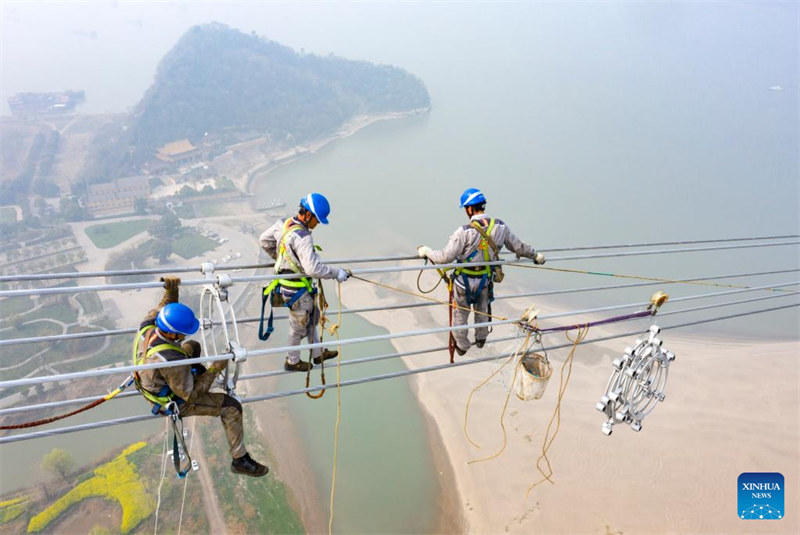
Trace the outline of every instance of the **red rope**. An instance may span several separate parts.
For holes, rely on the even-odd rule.
[[[448,281],[449,293],[449,300],[450,304],[449,309],[449,326],[452,327],[453,325],[453,306],[454,298],[453,283],[450,281]],[[449,334],[448,348],[450,360],[450,363],[454,363],[454,353],[456,345],[454,336],[452,330]]]
[[[99,405],[108,399],[104,397],[96,400],[74,411],[61,415],[45,419],[15,425],[5,426],[0,426],[0,430],[9,430],[30,428],[39,426],[58,421],[90,409]]]

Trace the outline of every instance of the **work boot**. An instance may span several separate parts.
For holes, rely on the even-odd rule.
[[[475,344],[477,348],[483,348],[486,342],[486,339],[476,339]]]
[[[257,462],[250,457],[248,453],[245,453],[245,455],[232,461],[231,466],[231,471],[234,473],[242,474],[254,477],[260,477],[266,475],[269,471],[268,467]]]
[[[338,356],[338,351],[334,350],[330,350],[326,348],[322,352],[319,356],[313,358],[314,364],[320,364],[322,361],[334,358]]]
[[[284,369],[288,371],[299,371],[303,372],[307,371],[312,368],[312,365],[306,361],[300,360],[296,363],[290,363],[287,358],[284,365]]]

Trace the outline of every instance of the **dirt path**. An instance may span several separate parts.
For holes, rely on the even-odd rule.
[[[203,500],[209,527],[209,533],[218,534],[223,534],[227,533],[227,529],[224,517],[221,511],[218,499],[209,474],[201,440],[197,440],[193,445],[196,458],[201,467],[197,472],[201,483]]]

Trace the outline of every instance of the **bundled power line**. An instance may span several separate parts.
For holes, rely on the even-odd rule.
[[[565,269],[562,271],[642,279],[642,282],[515,294],[495,297],[502,299],[566,294],[668,284],[700,284],[729,288],[723,291],[673,298],[671,303],[701,299],[724,297],[749,292],[764,292],[764,296],[663,312],[658,316],[669,316],[776,299],[794,298],[793,303],[663,326],[670,329],[685,327],[797,307],[797,280],[767,285],[748,286],[718,282],[729,279],[796,273],[798,268],[681,279],[660,279]],[[552,249],[558,251],[588,250],[773,240],[769,242],[671,249],[631,251],[548,258],[549,263],[561,261],[724,250],[758,247],[797,246],[800,242],[773,241],[799,238],[794,235],[769,237],[616,245]],[[133,371],[216,361],[233,358],[232,354],[224,353],[180,361],[87,370],[78,372],[0,381],[0,390],[61,381],[69,381],[129,373]],[[404,337],[437,335],[476,327],[472,324],[452,327],[439,327],[295,346],[299,350],[391,340]],[[160,282],[145,282],[31,290],[0,290],[0,297],[119,290],[162,287]],[[145,420],[153,416],[144,415],[1,437],[0,444]],[[117,329],[102,331],[0,340],[0,345],[16,345],[134,334],[137,329]],[[342,381],[342,387],[494,360],[497,355]],[[131,270],[74,274],[43,274],[32,276],[0,277],[0,282],[41,281],[94,276],[108,277],[138,274],[163,274],[162,270]],[[454,267],[496,265],[518,265],[515,260],[501,260],[494,262],[477,262],[466,264],[395,266],[351,270],[357,275],[392,273]],[[26,406],[0,409],[0,416],[53,409],[65,406],[96,402],[99,397],[86,397]],[[437,344],[422,350],[384,354],[345,361],[341,365],[357,366],[371,362],[414,355],[428,354],[447,350],[446,346]],[[539,316],[543,320],[643,307],[643,302],[570,311],[564,313]],[[344,314],[406,309],[434,306],[438,303],[410,303],[396,305],[367,307],[343,310]],[[243,404],[327,389],[337,385],[321,386],[275,393],[243,399]],[[347,264],[409,260],[417,257],[375,257],[339,261]],[[227,277],[233,283],[255,283],[276,279],[276,274],[247,277]],[[260,357],[286,352],[289,346],[247,351],[247,357]],[[275,371],[240,376],[238,380],[255,380],[290,372]],[[211,269],[241,269],[270,267],[271,263],[219,268],[212,265]],[[586,340],[582,343],[591,343],[629,336],[638,332],[622,334]],[[183,285],[201,285],[210,282],[206,279],[184,281]],[[494,326],[512,325],[517,319],[493,321]],[[175,273],[195,272],[197,268],[177,268],[169,271]],[[235,323],[241,324],[256,322],[261,318],[245,318]],[[124,392],[115,399],[137,396],[138,392]],[[570,344],[550,346],[546,349],[558,349]],[[506,337],[493,340],[497,342],[514,338]],[[529,266],[534,269],[560,269]],[[211,326],[220,325],[224,322],[211,322]]]
[[[345,387],[391,379],[485,362],[494,361],[499,358],[507,357],[511,354],[502,354],[482,357],[450,363],[442,364],[342,381],[337,385],[322,385],[250,397],[239,401],[244,404],[263,401],[339,387]],[[3,437],[0,437],[0,444],[9,443],[58,435],[150,420],[158,417],[148,413],[143,415],[126,417],[60,428]],[[798,307],[800,303],[793,304],[722,316],[676,324],[666,325],[665,329],[676,329],[782,310]],[[588,344],[601,342],[638,335],[641,330],[635,330],[624,333],[584,340],[581,344]],[[570,347],[572,343],[567,343],[544,347],[549,351]]]

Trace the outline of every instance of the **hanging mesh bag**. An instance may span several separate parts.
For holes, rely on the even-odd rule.
[[[524,401],[540,399],[544,393],[550,377],[552,373],[552,368],[546,354],[534,353],[530,353],[525,355],[518,361],[515,384],[515,392],[518,398]]]

